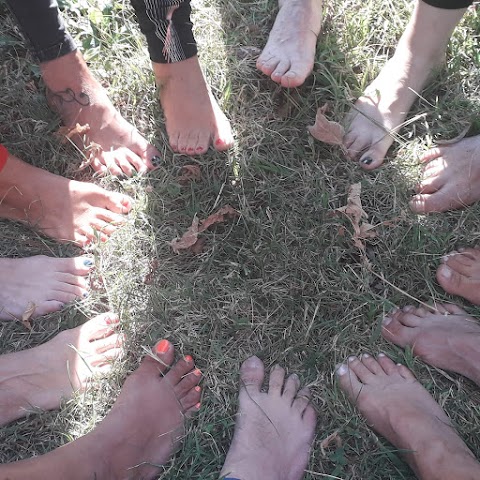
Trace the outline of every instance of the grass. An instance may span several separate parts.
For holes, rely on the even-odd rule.
[[[410,2],[333,0],[327,4],[313,75],[298,91],[284,91],[255,70],[255,58],[240,54],[239,47],[263,47],[276,14],[274,1],[199,0],[195,5],[194,19],[202,64],[215,93],[234,125],[236,147],[226,154],[211,153],[194,161],[202,167],[203,181],[183,187],[177,182],[179,167],[192,161],[169,151],[144,44],[129,7],[120,3],[64,0],[64,14],[95,75],[100,78],[122,113],[159,146],[165,155],[165,166],[146,178],[94,180],[109,188],[123,190],[136,198],[136,206],[127,226],[95,252],[97,288],[87,300],[37,321],[31,333],[14,323],[0,324],[0,353],[20,350],[42,343],[56,334],[110,308],[120,313],[130,354],[107,380],[63,405],[59,412],[41,412],[0,429],[0,462],[8,462],[44,453],[91,430],[115,399],[125,375],[137,365],[145,346],[164,336],[173,341],[179,353],[192,353],[204,373],[202,410],[191,424],[182,449],[169,464],[161,478],[216,479],[232,437],[238,384],[237,373],[241,361],[255,353],[270,367],[279,361],[311,386],[319,413],[319,424],[306,479],[330,478],[374,480],[414,478],[393,447],[372,432],[339,391],[332,376],[333,367],[351,353],[383,351],[412,368],[420,380],[449,413],[469,447],[480,457],[479,394],[475,386],[464,378],[430,368],[380,338],[380,316],[394,304],[412,303],[407,293],[421,301],[438,300],[462,302],[444,293],[433,277],[442,255],[458,246],[475,244],[480,237],[479,204],[462,211],[425,217],[411,214],[406,203],[420,174],[417,158],[438,135],[455,135],[455,127],[476,117],[479,110],[478,78],[480,61],[475,43],[480,20],[477,11],[470,12],[458,28],[449,47],[447,64],[410,112],[424,117],[403,130],[384,167],[370,174],[361,171],[337,150],[317,143],[307,134],[306,125],[313,123],[317,107],[329,101],[332,115],[340,120],[393,51],[411,10]],[[73,176],[79,155],[52,136],[60,123],[46,105],[37,68],[4,6],[0,3],[0,38],[2,67],[0,71],[0,138],[22,159],[56,173]],[[382,226],[367,247],[369,268],[351,242],[349,222],[331,211],[345,204],[349,184],[362,182],[362,201],[373,225],[399,217],[393,227]],[[241,211],[241,218],[208,231],[205,251],[199,255],[173,255],[167,242],[187,229],[196,213],[201,219],[227,203]],[[41,253],[58,256],[78,253],[74,248],[43,239],[25,227],[5,221],[0,223],[0,255],[25,257]],[[337,430],[343,445],[332,445],[322,455],[319,442]],[[153,259],[160,263],[151,285],[143,284]],[[469,312],[477,316],[480,310],[468,304]]]

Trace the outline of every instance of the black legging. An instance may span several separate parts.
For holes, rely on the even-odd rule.
[[[432,6],[443,9],[457,9],[466,8],[473,4],[473,0],[421,0]]]
[[[158,63],[169,63],[181,61],[196,55],[197,49],[190,20],[190,0],[131,0],[140,28],[146,37],[151,61]],[[29,43],[34,54],[40,62],[50,61],[72,52],[77,48],[72,37],[66,30],[58,8],[57,0],[7,0],[8,5],[15,16]]]

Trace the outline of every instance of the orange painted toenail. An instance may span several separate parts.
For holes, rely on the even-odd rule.
[[[215,143],[217,145],[222,145],[223,143],[224,142],[220,139],[217,139]]]
[[[201,405],[200,401],[199,404],[198,402],[195,406],[195,408],[200,409]]]
[[[200,392],[201,391],[201,387],[197,386],[193,389],[197,392]]]
[[[196,376],[201,376],[202,374],[202,373],[199,369],[195,369],[193,373]]]
[[[169,343],[167,340],[163,339],[157,344],[156,348],[156,352],[159,353],[165,353],[167,352],[169,347]]]
[[[184,358],[185,362],[189,363],[193,362],[193,360],[192,356],[188,355],[187,354]]]

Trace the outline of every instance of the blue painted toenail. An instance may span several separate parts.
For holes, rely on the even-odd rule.
[[[92,260],[87,258],[86,260],[85,258],[83,262],[84,266],[88,267],[92,267],[93,266],[93,262]]]

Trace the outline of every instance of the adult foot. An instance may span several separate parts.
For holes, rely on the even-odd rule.
[[[82,247],[98,239],[105,241],[125,220],[124,214],[129,212],[132,207],[132,199],[125,195],[105,190],[93,184],[70,180],[29,165],[10,154],[6,164],[0,174],[0,217],[23,222],[60,242],[73,242]]]
[[[88,295],[88,283],[86,278],[93,265],[93,261],[86,257],[68,258],[55,258],[44,256],[33,256],[35,257],[13,259],[9,258],[0,258],[0,320],[22,320],[22,315],[28,310],[32,319],[62,309],[65,304]]]
[[[449,210],[464,208],[480,200],[480,136],[474,136],[462,140],[454,144],[434,148],[428,151],[420,160],[426,163],[423,173],[423,178],[421,182],[416,188],[416,194],[410,202],[411,209],[417,213],[443,212]]]
[[[383,319],[382,326],[382,335],[389,341],[404,348],[408,346],[412,348],[414,354],[432,366],[464,375],[480,385],[480,348],[477,337],[480,333],[480,326],[477,321],[456,305],[446,304],[436,304],[436,313],[427,311],[424,307],[416,308],[408,305],[402,309],[396,309]]]
[[[308,463],[310,449],[312,444],[316,422],[316,412],[310,404],[310,393],[307,387],[300,389],[299,376],[291,375],[284,381],[285,371],[277,365],[271,370],[268,394],[260,391],[264,378],[264,364],[256,357],[251,357],[242,364],[240,376],[239,410],[236,423],[234,436],[221,475],[240,479],[259,480],[300,480]]]
[[[229,121],[221,110],[207,85],[198,61],[199,57],[195,56],[179,62],[167,64],[153,63],[153,69],[160,92],[160,101],[165,114],[167,131],[171,148],[176,152],[192,155],[204,154],[212,143],[215,149],[221,151],[229,149],[234,142]]]
[[[89,381],[95,375],[108,373],[111,369],[112,361],[122,353],[122,337],[114,331],[120,319],[110,312],[98,316],[76,328],[63,331],[46,343],[31,349],[0,356],[0,404],[0,426],[23,416],[33,409],[38,408],[45,410],[59,408],[62,398],[70,398],[73,392],[85,389]]]
[[[412,17],[403,34],[393,57],[388,62],[348,115],[346,121],[347,128],[344,143],[349,157],[353,160],[359,160],[361,167],[367,170],[375,169],[383,163],[384,158],[414,101],[422,90],[432,72],[443,63],[446,46],[453,30],[465,11],[464,9],[448,10],[433,7],[423,2],[417,2]]]
[[[437,270],[436,276],[437,280],[444,290],[451,294],[460,296],[468,300],[473,304],[480,305],[480,250],[469,248],[451,252],[442,258],[442,263]]]
[[[143,173],[155,167],[152,159],[161,155],[155,147],[147,142],[131,124],[126,121],[114,107],[100,83],[93,77],[80,52],[77,51],[40,65],[44,81],[47,87],[47,98],[51,106],[61,117],[66,127],[71,130],[78,124],[82,126],[89,125],[84,134],[72,135],[72,139],[79,148],[84,151],[86,160],[96,172],[130,176],[136,172]]]
[[[257,68],[284,87],[297,87],[301,85],[312,71],[318,35],[321,29],[322,15],[322,0],[279,0],[279,11],[265,47],[257,61]]]
[[[478,478],[480,473],[480,466],[473,455],[456,433],[451,424],[450,420],[441,408],[405,366],[396,364],[382,353],[376,359],[365,353],[360,360],[355,356],[350,357],[348,363],[340,365],[336,371],[341,389],[346,393],[350,401],[356,406],[372,428],[400,450],[411,467],[420,479],[428,479],[445,480],[455,478],[464,480]]]
[[[184,417],[192,414],[200,408],[200,400],[201,390],[198,386],[201,376],[200,370],[194,368],[192,357],[186,357],[178,362],[166,373],[173,360],[173,346],[164,339],[155,346],[155,353],[145,358],[139,368],[127,379],[117,400],[105,419],[89,434],[71,443],[43,456],[0,467],[1,478],[39,478],[79,480],[89,478],[98,478],[104,480],[131,479],[146,480],[158,478],[162,465],[168,461],[184,434]]]

